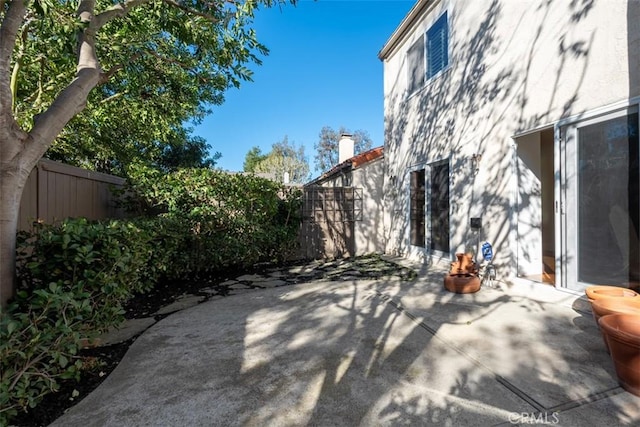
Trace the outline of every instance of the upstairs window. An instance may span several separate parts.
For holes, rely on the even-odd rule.
[[[414,42],[409,49],[407,53],[408,75],[408,92],[411,94],[422,88],[426,80],[430,79],[447,67],[449,58],[448,33],[448,17],[446,11],[428,30],[425,35]]]
[[[424,39],[422,36],[412,45],[407,53],[407,63],[409,68],[408,83],[408,90],[410,94],[420,89],[424,85],[425,79],[425,50]]]
[[[447,13],[445,12],[429,29],[426,34],[426,47],[427,53],[426,70],[427,79],[430,79],[444,69],[448,64],[448,22]]]

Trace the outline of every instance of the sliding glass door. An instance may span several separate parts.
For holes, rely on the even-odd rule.
[[[577,123],[564,129],[564,137],[561,144],[562,170],[561,188],[563,197],[561,201],[563,232],[563,286],[580,291],[590,284],[607,284],[627,287],[640,279],[640,252],[639,248],[640,192],[638,122],[638,109],[627,109],[591,120]]]

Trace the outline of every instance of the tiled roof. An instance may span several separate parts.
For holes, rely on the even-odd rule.
[[[340,163],[311,181],[304,185],[314,185],[329,178],[345,169],[353,169],[364,165],[383,156],[383,147],[380,146],[359,154]]]
[[[381,146],[357,155],[346,161],[351,161],[352,168],[355,168],[363,165],[378,158],[382,157],[383,153],[383,147]]]

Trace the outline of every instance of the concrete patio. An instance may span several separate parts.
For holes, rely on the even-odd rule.
[[[582,425],[637,425],[640,421],[640,399],[619,388],[613,367],[584,298],[543,285],[524,282],[483,289],[476,294],[456,295],[442,289],[442,271],[422,271],[416,281],[408,282],[395,279],[327,281],[266,289],[207,302],[173,314],[157,323],[136,340],[116,370],[95,391],[51,425],[58,426],[175,426],[235,426],[330,426],[417,425],[467,426],[529,424]]]

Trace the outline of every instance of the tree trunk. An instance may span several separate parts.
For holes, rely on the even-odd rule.
[[[31,169],[26,167],[17,167],[9,163],[0,163],[0,307],[5,307],[8,301],[14,294],[16,243],[16,238],[20,203],[23,189],[28,179]],[[0,141],[3,145],[6,141]]]
[[[28,133],[21,128],[14,118],[12,109],[13,99],[9,77],[12,70],[11,58],[15,48],[16,36],[24,20],[27,10],[27,1],[17,0],[6,5],[2,2],[3,13],[0,22],[0,76],[4,77],[0,81],[0,308],[5,307],[14,294],[17,225],[22,192],[31,171],[66,124],[84,108],[88,94],[100,82],[101,70],[95,49],[95,35],[102,25],[117,16],[126,13],[120,5],[108,10],[100,19],[93,19],[96,0],[81,0],[77,11],[80,21],[87,26],[78,33],[78,59],[75,77],[65,89],[61,91],[46,111],[34,117],[33,125]]]

